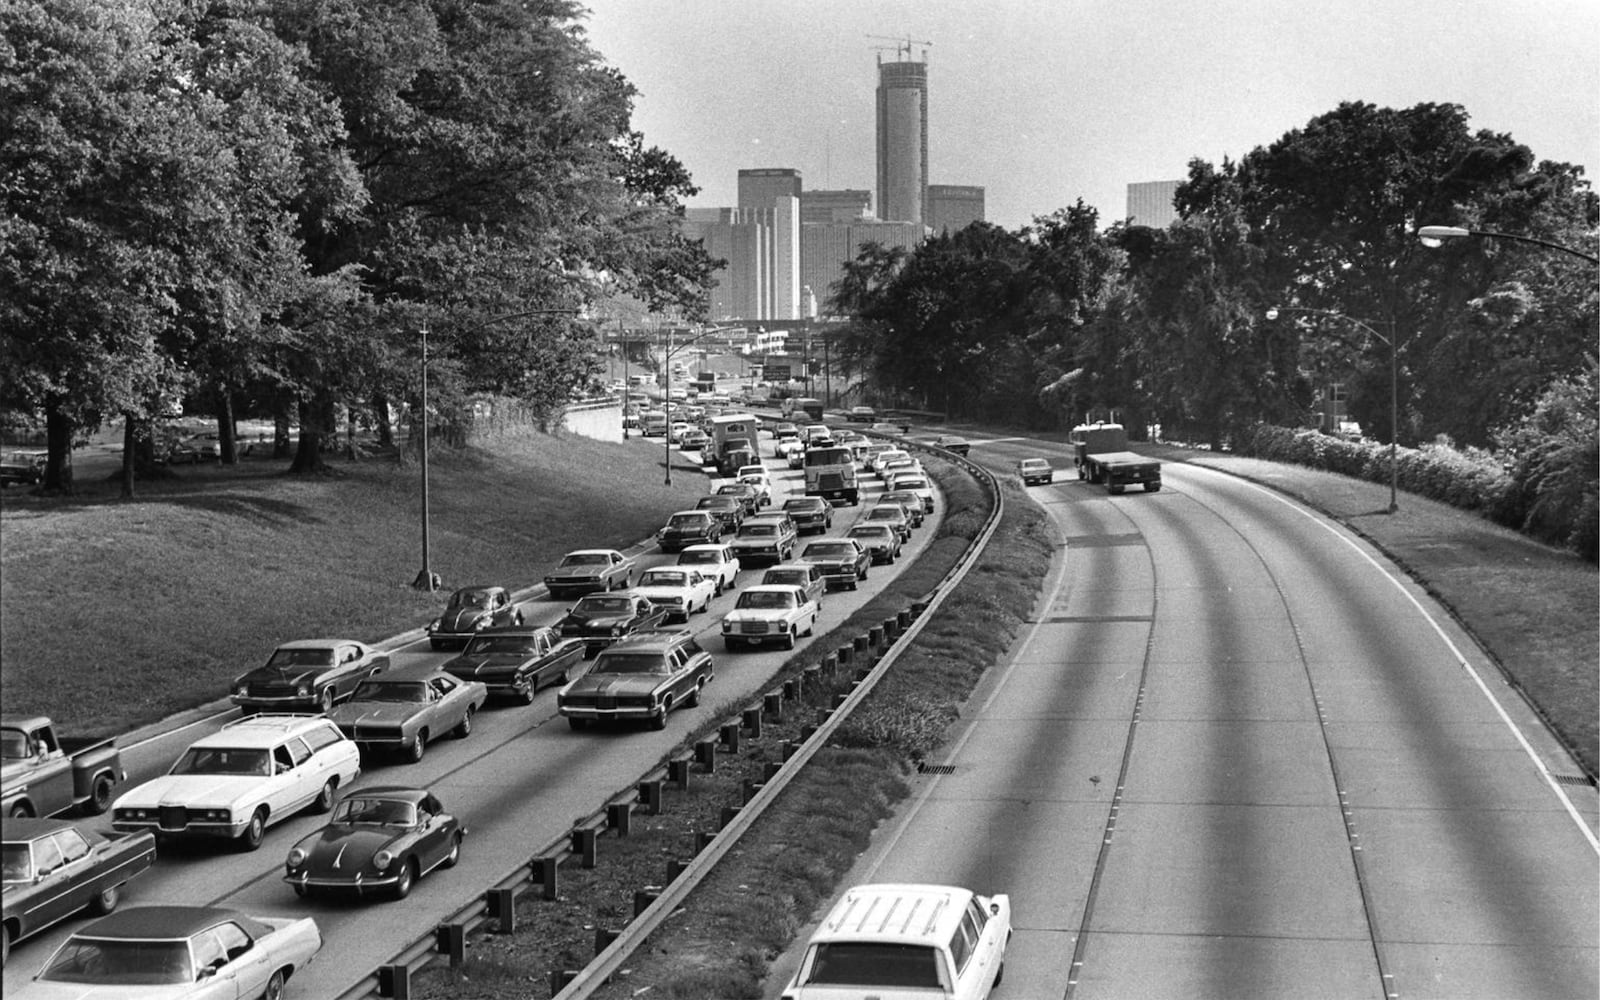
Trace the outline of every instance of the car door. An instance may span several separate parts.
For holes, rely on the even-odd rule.
[[[88,898],[79,891],[73,891],[70,887],[73,877],[59,842],[51,835],[32,841],[31,848],[35,876],[38,882],[28,900],[28,908],[24,922],[24,932],[28,932],[65,917],[86,903]]]
[[[269,808],[271,818],[275,820],[295,811],[308,803],[320,788],[322,783],[312,761],[312,755],[303,740],[295,738],[280,743],[272,749],[273,773],[269,779],[265,801]]]
[[[229,921],[198,934],[190,941],[197,971],[202,977],[195,992],[184,996],[203,997],[207,1000],[244,1000],[261,996],[273,968],[272,957],[264,947],[252,941],[248,934],[235,923]]]
[[[418,820],[416,850],[421,869],[426,871],[436,866],[450,850],[451,832],[440,803],[434,796],[428,795],[418,804],[417,811]]]
[[[468,705],[465,689],[452,678],[436,677],[429,682],[432,699],[430,703],[431,717],[427,723],[430,733],[439,734],[454,728],[462,719],[466,713]]]

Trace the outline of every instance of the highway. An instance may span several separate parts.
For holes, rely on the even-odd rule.
[[[269,829],[260,850],[240,855],[224,844],[182,843],[163,849],[155,867],[127,885],[122,905],[178,902],[226,906],[262,916],[314,915],[326,941],[320,956],[290,982],[290,995],[314,999],[338,995],[619,792],[681,745],[693,729],[736,712],[769,686],[771,677],[791,653],[776,651],[723,652],[718,623],[746,586],[759,581],[761,569],[744,569],[736,586],[690,624],[717,666],[702,706],[672,713],[663,732],[640,727],[600,727],[574,733],[556,713],[554,687],[542,690],[531,706],[493,702],[477,716],[469,739],[433,742],[421,763],[367,762],[357,785],[402,784],[429,787],[469,828],[459,866],[424,877],[404,902],[300,900],[282,880],[284,857],[296,841],[322,827],[327,817],[302,814]],[[877,566],[858,591],[829,592],[815,633],[821,636],[874,596],[933,537],[944,509],[941,499],[894,566]],[[238,715],[232,710],[123,750],[130,786],[164,772],[186,745]],[[62,940],[84,922],[75,918],[15,946],[2,978],[8,995],[23,986]],[[392,654],[394,673],[432,668],[456,653],[430,651],[426,639]],[[804,494],[802,476],[770,457],[770,441],[762,439],[777,509],[787,496]],[[869,472],[861,506],[836,508],[832,536],[842,535],[881,490]],[[529,623],[552,624],[572,602],[541,598],[521,605]],[[676,561],[650,544],[637,559],[638,569]],[[94,828],[109,829],[109,815],[88,821]],[[544,567],[529,567],[530,578],[542,574]],[[802,536],[796,551],[818,536]]]
[[[1063,544],[1032,620],[1009,660],[984,678],[942,760],[951,773],[924,776],[839,887],[874,881],[946,882],[1012,897],[1015,930],[998,998],[1565,998],[1591,1000],[1600,993],[1600,849],[1595,789],[1564,785],[1555,776],[1581,773],[1467,636],[1426,593],[1348,531],[1265,489],[1198,467],[1166,464],[1162,492],[1114,496],[1078,480],[1061,442],[973,439],[972,459],[1006,472],[1020,456],[1045,455],[1058,467],[1056,483],[1029,490],[1051,515]],[[775,998],[797,962],[810,925],[776,964],[764,995]]]

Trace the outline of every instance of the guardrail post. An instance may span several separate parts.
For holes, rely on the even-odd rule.
[[[762,713],[776,722],[782,722],[784,693],[777,691],[773,691],[765,694],[763,698]]]
[[[868,639],[868,643],[871,648],[877,649],[883,646],[885,637],[884,629],[882,625],[876,625],[869,628]]]
[[[620,931],[596,926],[595,933],[595,941],[594,954],[598,955],[619,936]]]
[[[833,704],[833,709],[838,710],[845,702],[850,695],[846,692],[839,692],[834,695]]]
[[[694,757],[678,757],[668,761],[668,778],[682,791],[689,787],[690,764]]]
[[[786,762],[793,757],[800,747],[801,741],[790,740],[782,741],[781,748],[782,760]]]
[[[630,803],[608,803],[606,807],[607,826],[616,832],[619,837],[628,835],[631,829],[631,819],[632,809]]]
[[[495,922],[496,933],[503,934],[513,933],[515,929],[515,911],[517,892],[516,888],[492,888],[487,891],[486,898],[488,916]]]
[[[853,646],[855,653],[862,654],[866,654],[871,647],[875,644],[870,633],[856,636],[853,640]]]
[[[817,688],[821,679],[824,676],[821,664],[807,666],[802,672],[802,677],[805,678],[805,686],[808,688]]]
[[[770,781],[774,778],[783,765],[781,761],[768,761],[764,763],[763,772],[763,783]]]
[[[741,792],[741,804],[748,804],[754,797],[759,790],[763,787],[763,783],[749,779],[745,779],[742,783]]]
[[[597,858],[597,832],[593,827],[573,828],[571,835],[572,851],[581,857],[581,866],[585,869],[591,869],[596,866]]]
[[[823,658],[820,664],[820,672],[822,677],[826,679],[831,679],[834,675],[839,663],[839,659],[837,654],[827,654]]]
[[[903,609],[897,613],[898,624],[901,631],[908,629],[914,618],[913,612],[909,609]]]
[[[704,851],[714,839],[717,834],[713,831],[696,831],[695,836],[695,847],[697,853]]]
[[[848,644],[840,647],[836,652],[837,661],[841,665],[848,666],[853,659],[855,650],[853,644]]]
[[[674,858],[668,860],[666,880],[670,883],[680,876],[687,867],[688,863],[679,859]]]
[[[863,666],[856,671],[854,678],[855,683],[859,683],[867,679],[871,674],[873,668]]]
[[[720,728],[721,743],[732,753],[739,753],[740,724],[736,722],[722,724]]]
[[[801,678],[797,676],[786,679],[783,683],[782,690],[782,697],[787,700],[796,701],[800,699],[803,689]]]
[[[555,857],[535,857],[530,864],[533,880],[541,884],[543,897],[548,900],[553,900],[558,897],[559,865],[559,859]]]
[[[393,1000],[409,1000],[411,995],[410,986],[410,969],[402,964],[390,964],[378,967],[378,993],[380,997],[393,998]]]
[[[919,600],[912,603],[911,610],[915,616],[919,617],[927,611],[930,603],[926,600]]]
[[[633,916],[638,917],[652,903],[661,895],[661,886],[646,886],[642,889],[635,891],[633,897]]]
[[[897,616],[891,616],[884,619],[882,625],[886,644],[891,644],[899,636],[901,631],[899,621]]]
[[[806,741],[816,734],[820,726],[814,723],[810,723],[802,726],[800,735],[802,741]]]
[[[465,961],[465,925],[461,923],[445,923],[437,926],[435,932],[435,942],[436,950],[448,956],[450,967],[459,968]]]
[[[640,802],[649,815],[659,815],[662,807],[662,780],[657,778],[640,782],[638,789],[638,797]]]
[[[752,739],[760,739],[762,727],[762,709],[758,707],[744,709],[742,714],[743,724],[748,730]]]
[[[726,826],[734,820],[741,810],[741,807],[722,807],[720,814],[720,822],[719,829]]]
[[[549,975],[551,996],[555,996],[576,979],[581,970],[551,970]]]

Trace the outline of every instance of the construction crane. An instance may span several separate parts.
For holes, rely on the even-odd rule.
[[[902,60],[910,58],[912,45],[919,45],[923,47],[922,57],[926,61],[926,49],[931,47],[935,43],[928,41],[911,39],[908,34],[906,37],[865,34],[867,38],[896,42],[894,46],[871,46],[877,51],[895,51]]]

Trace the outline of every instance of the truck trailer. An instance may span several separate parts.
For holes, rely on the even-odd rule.
[[[1120,494],[1129,486],[1141,484],[1146,492],[1156,492],[1161,488],[1160,461],[1127,451],[1128,441],[1123,425],[1111,423],[1079,424],[1070,432],[1079,479],[1104,485],[1109,494]]]

